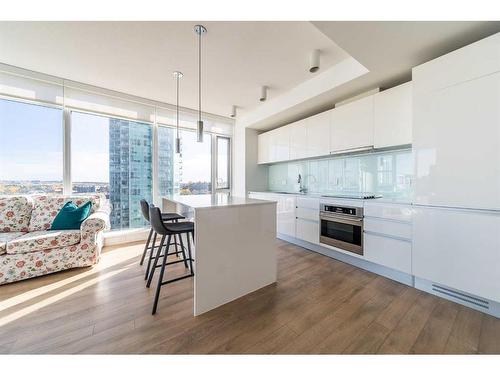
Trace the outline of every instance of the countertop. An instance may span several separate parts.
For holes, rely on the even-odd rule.
[[[251,191],[248,193],[265,194],[271,194],[296,196],[308,198],[329,199],[350,200],[354,200],[366,203],[397,204],[408,205],[412,205],[412,200],[409,198],[398,198],[384,197],[372,199],[356,199],[345,197],[330,197],[324,194],[316,193],[300,193],[288,192],[266,191]]]
[[[221,207],[256,205],[269,204],[275,204],[275,202],[266,201],[262,200],[249,198],[247,197],[233,196],[226,193],[218,193],[214,194],[192,195],[172,195],[162,196],[162,199],[166,199],[173,202],[196,209],[205,209]]]

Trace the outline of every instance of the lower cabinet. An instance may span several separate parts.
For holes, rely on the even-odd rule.
[[[412,246],[410,241],[392,238],[382,234],[368,233],[365,232],[364,237],[364,256],[366,260],[397,270],[410,274],[411,274],[411,256]]]
[[[413,274],[418,277],[424,279],[495,301],[500,302],[500,212],[476,210],[438,208],[417,206],[414,210],[413,241]]]
[[[308,219],[304,219],[297,216],[296,223],[296,238],[315,244],[319,244],[319,221],[315,221]]]
[[[277,201],[277,232],[285,235],[295,237],[296,232],[295,227],[296,209],[295,196],[288,196],[278,196]]]

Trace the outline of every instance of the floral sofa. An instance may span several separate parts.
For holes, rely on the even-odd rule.
[[[76,267],[92,266],[98,262],[103,244],[103,231],[109,228],[109,205],[104,195],[78,196],[57,196],[38,195],[34,196],[18,196],[0,197],[0,285]],[[49,230],[56,215],[66,202],[73,201],[78,207],[89,200],[93,202],[91,214],[82,224],[80,230]]]

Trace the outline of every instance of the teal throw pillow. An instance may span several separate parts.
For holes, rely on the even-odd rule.
[[[91,201],[86,202],[86,203],[79,207],[74,204],[73,202],[69,201],[64,205],[55,218],[53,222],[50,230],[64,230],[77,229],[79,230],[82,223],[90,214],[92,205]]]

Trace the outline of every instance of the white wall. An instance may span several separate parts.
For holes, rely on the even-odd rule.
[[[258,157],[258,136],[259,132],[254,129],[245,128],[245,160],[246,170],[245,181],[246,191],[264,191],[268,190],[268,166],[264,165],[257,165]]]
[[[268,180],[268,166],[257,165],[258,149],[258,131],[253,129],[246,128],[237,122],[234,127],[233,140],[233,185],[232,194],[236,196],[245,196],[248,191],[258,191],[267,190]]]

